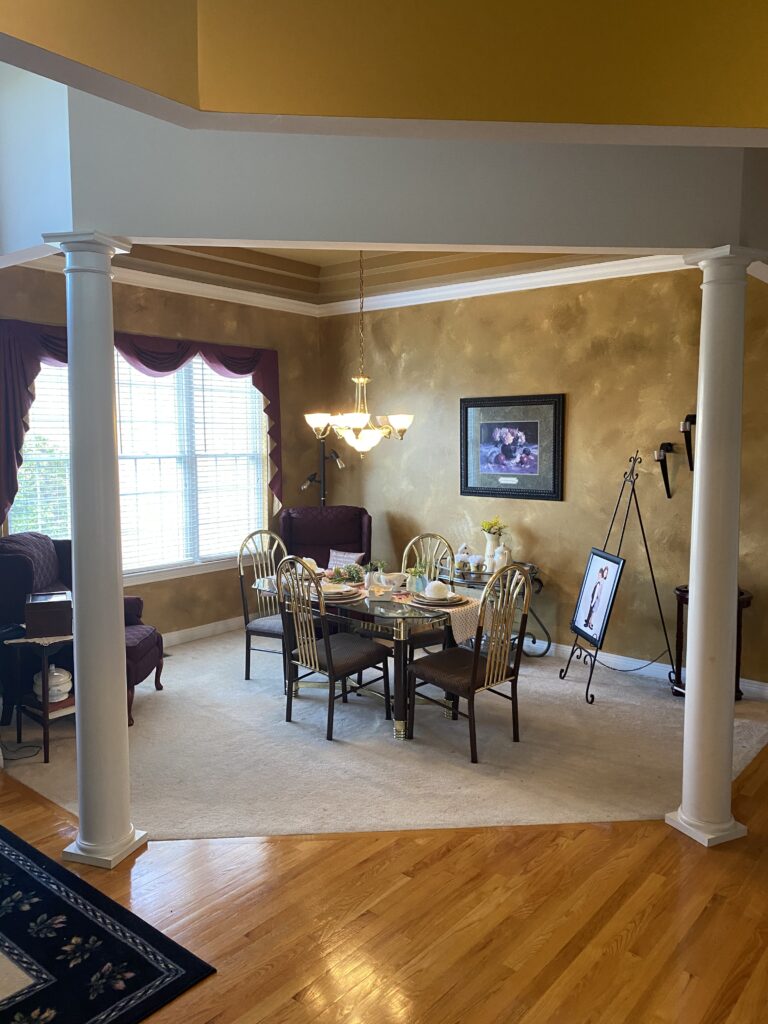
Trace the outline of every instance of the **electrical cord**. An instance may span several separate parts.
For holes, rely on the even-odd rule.
[[[667,653],[666,649],[660,652],[655,658],[645,663],[629,669],[624,669],[609,665],[603,661],[595,657],[595,663],[605,668],[615,672],[626,673],[630,673],[637,672],[658,662]]]
[[[22,744],[17,746],[13,752],[6,742],[0,741],[0,750],[5,761],[13,761],[31,758],[38,755],[42,749],[42,745],[28,744]],[[22,753],[28,749],[29,753]]]

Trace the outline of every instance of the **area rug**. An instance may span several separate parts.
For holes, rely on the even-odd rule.
[[[213,968],[8,831],[0,825],[0,1021],[23,1024],[135,1024],[213,972]]]
[[[477,698],[479,765],[470,764],[466,720],[452,722],[437,707],[418,705],[414,741],[395,742],[380,701],[356,696],[336,707],[334,742],[325,741],[325,690],[305,690],[294,704],[293,723],[286,723],[279,654],[253,654],[251,681],[243,679],[243,646],[240,632],[175,646],[163,674],[164,690],[156,693],[150,682],[137,687],[130,735],[133,821],[158,839],[617,820],[659,818],[680,804],[684,699],[672,695],[666,682],[598,669],[593,680],[594,706],[584,703],[584,668],[573,665],[567,681],[557,678],[562,658],[523,659],[520,689],[521,743],[512,743],[510,704],[487,694]],[[50,765],[37,759],[5,763],[12,775],[59,804],[76,811],[75,745],[72,717],[53,722]],[[768,741],[768,701],[751,694],[736,706],[734,775],[741,771]],[[25,726],[25,744],[39,738],[33,726]],[[13,747],[12,727],[2,737]]]

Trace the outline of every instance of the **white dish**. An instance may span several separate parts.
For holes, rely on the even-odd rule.
[[[422,594],[418,594],[413,597],[413,604],[432,607],[446,607],[457,606],[466,603],[468,599],[462,595],[454,594],[448,598],[429,598]]]

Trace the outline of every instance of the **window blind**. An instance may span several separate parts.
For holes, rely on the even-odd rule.
[[[192,564],[234,555],[246,534],[268,524],[268,437],[262,397],[247,378],[225,378],[213,372],[199,356],[168,377],[152,378],[133,368],[117,352],[115,369],[123,566],[125,572]],[[66,367],[44,366],[38,377],[23,454],[25,460],[19,475],[19,492],[9,518],[12,532],[33,528],[57,537],[70,536],[68,392]]]

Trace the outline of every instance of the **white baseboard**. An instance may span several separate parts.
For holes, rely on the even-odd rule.
[[[189,642],[222,634],[243,628],[243,618],[239,616],[230,619],[216,621],[163,634],[164,649]]]
[[[668,683],[669,667],[665,661],[660,661],[648,666],[645,660],[631,658],[615,654],[600,651],[598,655],[598,664],[602,664],[607,667],[627,672],[631,670],[633,675]],[[768,695],[768,684],[761,681],[741,678],[740,687],[745,695],[760,699],[766,699]],[[571,645],[553,643],[550,650],[549,654],[567,658],[571,649]]]

